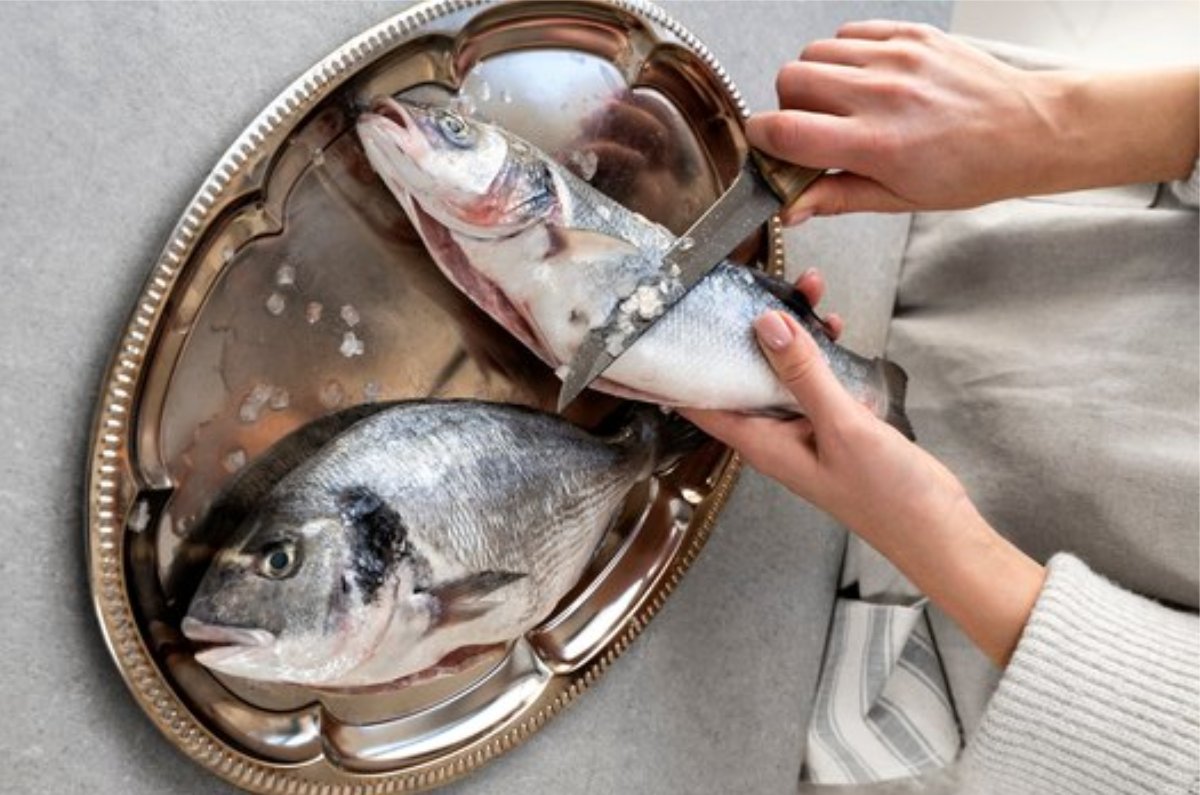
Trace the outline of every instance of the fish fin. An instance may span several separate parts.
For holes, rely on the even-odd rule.
[[[907,438],[915,441],[915,433],[905,409],[908,376],[900,366],[893,362],[883,359],[876,359],[876,364],[879,370],[887,403],[887,414],[885,421],[897,429]]]
[[[436,602],[436,617],[434,625],[439,627],[471,620],[485,614],[501,602],[485,598],[515,581],[525,578],[527,574],[516,572],[489,570],[443,583],[426,591]]]
[[[464,646],[452,651],[432,666],[387,682],[363,685],[307,684],[308,689],[334,694],[355,695],[372,695],[385,693],[414,684],[431,681],[462,672],[491,655],[499,657],[506,651],[507,645],[503,643]]]
[[[606,419],[596,431],[600,435],[609,437],[609,441],[636,451],[641,456],[649,456],[649,468],[645,475],[665,473],[682,458],[714,440],[701,429],[671,409],[630,403]]]
[[[686,455],[694,453],[714,438],[675,412],[661,408],[651,408],[643,411],[654,416],[648,418],[653,425],[654,443],[654,473],[665,472],[675,465]]]
[[[812,306],[804,296],[793,284],[761,271],[753,269],[747,269],[760,286],[779,300],[809,326],[816,324],[825,329],[824,321],[817,314]]]
[[[634,245],[624,239],[593,230],[566,227],[555,225],[546,225],[547,246],[544,256],[545,262],[552,263],[559,261],[576,263],[583,262],[596,263],[610,261],[618,261],[634,257],[642,256],[642,252]]]

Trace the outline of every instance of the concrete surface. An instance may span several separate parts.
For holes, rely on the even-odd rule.
[[[150,725],[124,688],[96,627],[87,590],[83,548],[83,482],[88,431],[102,370],[143,279],[171,227],[199,182],[240,129],[296,75],[355,33],[401,10],[401,6],[370,4],[1,4],[0,14],[0,218],[0,382],[0,510],[6,518],[0,570],[5,596],[0,611],[1,793],[228,793],[234,790],[182,756]],[[459,792],[739,792],[773,793],[794,791],[810,692],[813,688],[843,539],[840,530],[766,481],[748,473],[727,508],[713,541],[660,616],[596,688],[526,745],[455,787]],[[677,3],[668,8],[713,48],[757,109],[773,105],[773,73],[809,39],[830,34],[843,19],[898,16],[946,25],[949,6],[925,3]],[[828,305],[847,316],[847,339],[865,350],[882,348],[905,221],[867,217],[813,223],[791,236],[793,273],[802,265],[824,265],[831,285]]]

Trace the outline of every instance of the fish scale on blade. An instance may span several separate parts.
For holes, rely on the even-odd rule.
[[[191,602],[182,629],[189,639],[216,646],[199,650],[196,660],[212,669],[240,677],[332,688],[360,688],[384,685],[437,668],[465,648],[508,643],[540,622],[576,583],[633,485],[696,445],[695,429],[650,407],[634,413],[615,436],[594,436],[557,417],[510,405],[461,401],[400,403],[358,421],[319,448],[278,482],[214,557]]]
[[[656,300],[671,295],[670,274],[662,271],[662,257],[675,239],[668,230],[614,202],[525,141],[496,126],[462,116],[450,110],[383,98],[359,118],[357,130],[370,163],[407,213],[445,276],[561,375],[590,329],[604,327],[617,304],[636,291],[638,299],[621,310],[647,318],[656,316]],[[911,436],[903,408],[905,373],[892,362],[862,357],[835,344],[804,299],[788,284],[724,261],[665,313],[610,366],[592,387],[620,396],[668,405],[787,415],[800,413],[794,397],[780,384],[759,349],[751,329],[754,319],[769,310],[789,312],[811,332],[841,383],[876,414]]]

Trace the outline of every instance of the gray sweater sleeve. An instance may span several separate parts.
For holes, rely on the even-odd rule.
[[[1115,586],[1072,556],[1060,553],[1049,561],[1047,579],[1013,657],[959,766],[969,791],[999,795],[1037,793],[1108,795],[1196,793],[1200,772],[1200,622],[1195,615],[1172,610]]]
[[[1169,183],[1170,190],[1180,202],[1187,206],[1195,208],[1200,206],[1200,159],[1198,159],[1189,177],[1185,179]]]

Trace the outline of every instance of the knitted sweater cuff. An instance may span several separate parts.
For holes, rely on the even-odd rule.
[[[1114,586],[1071,555],[1059,554],[1049,561],[1047,579],[1013,657],[964,756],[962,772],[977,783],[971,790],[998,794],[1040,792],[1127,795],[1131,793],[1186,794],[1197,783],[1200,751],[1200,623],[1194,615],[1172,610]]]

